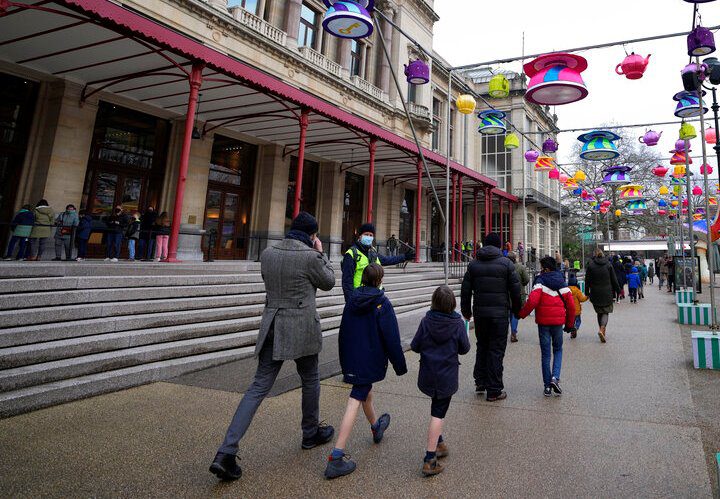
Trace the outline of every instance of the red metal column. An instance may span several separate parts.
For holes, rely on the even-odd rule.
[[[461,246],[461,251],[464,239],[463,212],[463,197],[462,193],[463,185],[463,177],[459,175],[458,186],[459,195],[458,198],[458,216],[459,220],[458,225],[458,235],[457,239]]]
[[[375,165],[376,145],[376,139],[371,137],[369,148],[369,176],[368,197],[368,201],[366,221],[368,223],[372,223],[373,219],[374,186]]]
[[[473,190],[473,258],[477,257],[476,256],[477,250],[477,228],[478,222],[477,218],[478,198],[478,189],[476,186]]]
[[[501,242],[504,246],[505,241],[504,238],[504,221],[503,217],[504,213],[503,206],[503,199],[499,197],[499,217],[500,221],[499,230],[501,238]]]
[[[195,117],[197,106],[199,92],[202,82],[202,73],[204,65],[200,63],[193,64],[191,73],[189,79],[190,90],[187,107],[183,142],[179,162],[179,170],[176,188],[175,201],[172,218],[171,231],[168,246],[168,262],[177,262],[177,253],[179,234],[182,217],[182,211],[192,140],[192,134],[195,123]]]
[[[293,213],[293,219],[299,214],[300,210],[302,190],[305,149],[305,145],[308,125],[309,123],[309,110],[303,108],[300,118],[300,136],[298,153],[296,174],[295,193]]]
[[[452,175],[452,210],[450,222],[450,230],[451,238],[449,250],[450,252],[452,262],[456,262],[455,258],[456,224],[456,208],[457,186],[458,175],[454,172]]]
[[[423,189],[422,185],[423,173],[423,164],[421,159],[418,159],[417,164],[417,185],[416,218],[415,251],[416,251],[415,258],[415,263],[419,263],[420,261],[421,228],[421,221],[422,197]]]

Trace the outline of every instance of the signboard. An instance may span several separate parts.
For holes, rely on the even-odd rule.
[[[695,289],[698,294],[703,292],[698,270],[700,265],[700,257],[696,255],[693,266],[693,260],[689,257],[674,256],[675,268],[675,284],[676,288],[684,288]]]

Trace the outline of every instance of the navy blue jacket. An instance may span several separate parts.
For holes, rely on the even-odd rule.
[[[354,290],[354,276],[356,268],[356,263],[352,255],[345,253],[341,266],[342,274],[342,287],[346,302],[348,302],[350,296]],[[389,266],[398,264],[406,261],[406,255],[392,256],[387,256],[379,255],[374,248],[367,249],[358,243],[351,246],[367,256],[370,263],[374,263],[377,256],[382,266]]]
[[[636,271],[635,273],[631,273],[627,276],[628,286],[629,289],[636,289],[641,287],[641,279],[638,273]]]
[[[17,225],[25,225],[32,226],[35,221],[35,217],[33,211],[21,209],[14,217],[11,223],[11,228],[14,230]]]
[[[92,228],[92,224],[93,218],[88,214],[87,214],[80,217],[79,223],[76,234],[77,239],[85,240],[89,239],[91,234]]]
[[[389,360],[398,376],[405,374],[407,369],[398,326],[393,307],[382,290],[363,286],[355,291],[344,308],[339,335],[339,355],[344,381],[355,385],[375,383],[385,378]]]
[[[411,350],[420,353],[420,367],[418,381],[418,387],[422,393],[434,398],[448,398],[458,391],[459,362],[458,355],[463,355],[469,352],[470,346],[465,324],[460,315],[456,313],[448,314],[430,310],[422,320],[411,344]]]

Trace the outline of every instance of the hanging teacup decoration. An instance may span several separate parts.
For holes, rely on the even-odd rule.
[[[324,0],[328,9],[323,20],[322,25],[325,31],[339,38],[358,39],[369,37],[373,32],[373,23],[369,11],[372,11],[374,4],[374,0],[344,0],[340,1]]]
[[[708,111],[708,107],[700,106],[700,97],[698,92],[681,91],[674,95],[673,99],[677,102],[676,109],[674,113],[677,117],[681,118],[696,117],[704,114]],[[702,91],[704,96],[706,94]]]
[[[620,155],[614,142],[621,137],[610,131],[595,130],[581,135],[577,139],[583,143],[582,149],[580,155],[582,159],[594,161],[599,161],[613,159]]]
[[[489,92],[490,97],[495,98],[504,98],[508,96],[510,88],[510,84],[508,80],[505,75],[500,74],[493,76],[489,82]]]
[[[686,159],[686,152],[684,151],[673,150],[669,152],[673,155],[670,160],[670,165],[685,165]],[[692,165],[692,158],[688,157],[688,163]]]
[[[504,145],[505,149],[517,149],[520,145],[520,141],[518,136],[514,133],[511,133],[507,134],[504,141]]]
[[[505,116],[506,116],[504,112],[496,110],[487,110],[479,113],[478,116],[481,122],[478,128],[478,132],[482,134],[489,135],[504,134],[507,129],[504,120]]]
[[[530,78],[525,98],[529,102],[542,105],[558,105],[567,104],[581,100],[589,94],[580,73],[587,69],[587,62],[585,58],[574,54],[560,53],[542,55],[524,65],[525,74]]]
[[[629,173],[632,169],[631,167],[622,165],[617,165],[604,169],[605,175],[602,181],[603,185],[620,185],[629,184],[631,180]]]
[[[553,158],[548,156],[540,156],[535,164],[534,170],[537,172],[552,171],[555,167]]]
[[[579,184],[572,178],[568,178],[563,184],[563,189],[570,191],[574,191],[579,188]]]
[[[629,202],[626,206],[627,210],[632,214],[636,215],[644,213],[647,208],[647,202],[643,199],[639,199]]]
[[[405,66],[404,72],[408,83],[415,85],[427,84],[430,79],[430,68],[425,62],[419,59],[408,62],[410,63]]]
[[[622,201],[628,201],[643,198],[642,186],[633,184],[623,185],[625,186],[620,187],[620,192],[619,196]]]

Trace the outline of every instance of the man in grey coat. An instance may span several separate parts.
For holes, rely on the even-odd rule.
[[[319,316],[316,310],[316,288],[328,291],[335,286],[335,275],[333,267],[322,252],[322,244],[317,237],[318,225],[316,219],[306,212],[301,212],[292,222],[291,229],[281,243],[264,251],[261,256],[261,270],[266,290],[266,302],[260,326],[255,354],[258,358],[258,365],[254,381],[245,394],[238,407],[216,456],[210,467],[211,472],[224,480],[234,480],[241,477],[242,471],[236,460],[239,442],[247,430],[256,411],[271,389],[284,361],[294,359],[302,384],[302,449],[310,449],[330,441],[334,433],[333,427],[319,425],[319,403],[320,389],[318,367],[318,355],[322,347],[322,335]]]

